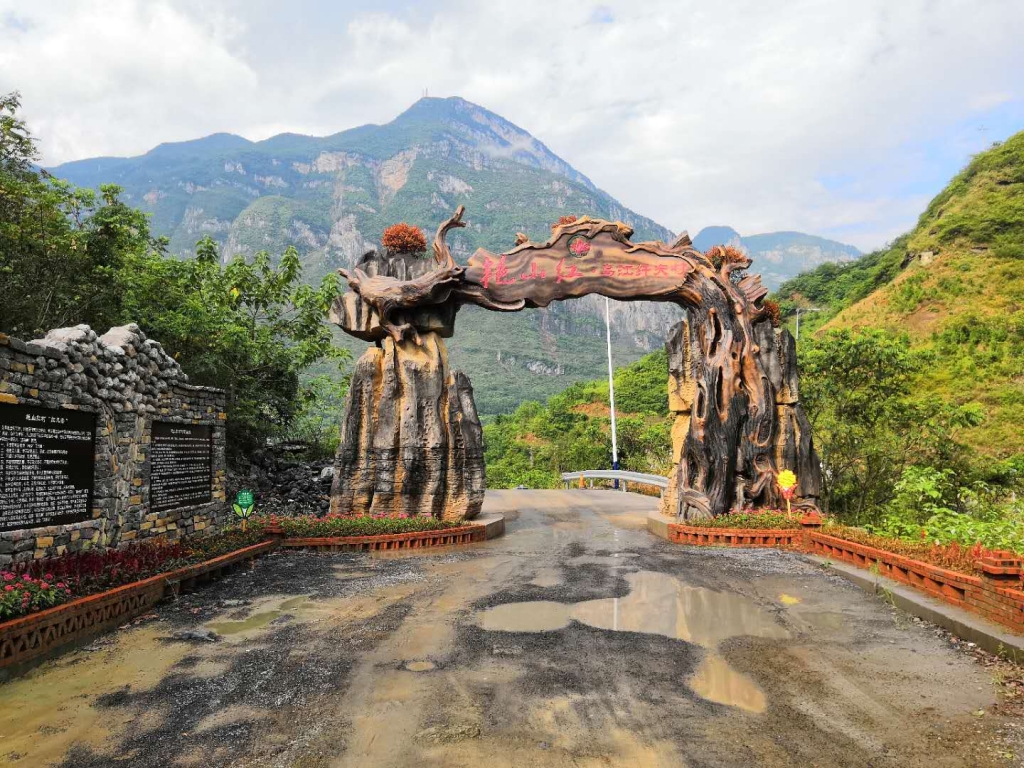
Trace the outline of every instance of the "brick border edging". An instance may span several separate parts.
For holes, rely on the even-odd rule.
[[[981,575],[964,574],[820,532],[821,518],[809,514],[801,520],[801,530],[735,529],[693,526],[663,521],[668,536],[659,533],[673,543],[700,546],[763,547],[785,548],[842,561],[864,569],[877,569],[878,573],[952,605],[974,613],[1024,635],[1024,585],[1021,580],[1024,569],[1023,559],[1009,552],[997,552],[977,562]],[[649,530],[655,531],[649,522]]]
[[[803,529],[741,529],[710,527],[690,526],[672,523],[668,525],[669,540],[675,543],[702,546],[759,547],[771,547],[798,548],[802,547]]]
[[[146,612],[169,593],[177,594],[182,584],[191,584],[202,578],[214,577],[226,569],[276,548],[277,542],[265,541],[204,562],[156,575],[143,580],[70,601],[61,605],[14,619],[0,624],[0,680],[10,668],[24,667],[70,645],[89,639]]]
[[[478,542],[486,540],[486,530],[484,525],[466,525],[453,528],[371,536],[325,537],[282,537],[279,545],[285,548],[298,548],[322,551],[373,551],[407,549],[419,549],[432,547],[458,545]]]

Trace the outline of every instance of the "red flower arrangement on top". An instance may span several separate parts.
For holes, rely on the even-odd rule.
[[[716,270],[721,268],[724,264],[744,261],[747,257],[742,251],[732,246],[722,246],[713,246],[704,253],[705,257],[710,261]]]
[[[382,243],[387,250],[397,254],[414,253],[420,253],[426,250],[426,239],[423,232],[417,227],[402,222],[390,226],[385,229],[382,236]]]

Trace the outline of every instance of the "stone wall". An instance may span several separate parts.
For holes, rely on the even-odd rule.
[[[60,525],[0,532],[0,563],[47,557],[91,547],[112,546],[158,536],[171,539],[214,530],[227,521],[225,441],[225,392],[217,389],[190,385],[179,364],[135,325],[114,328],[100,337],[87,325],[50,331],[44,339],[25,342],[0,334],[0,408],[13,404],[96,413],[94,488],[91,519]],[[212,502],[158,512],[150,512],[151,437],[153,421],[210,426],[212,434]]]

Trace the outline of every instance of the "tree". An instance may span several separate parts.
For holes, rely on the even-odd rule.
[[[165,241],[151,236],[146,215],[120,202],[118,186],[102,186],[98,195],[92,190],[80,190],[33,167],[38,155],[35,140],[17,114],[20,102],[17,92],[0,98],[0,294],[4,299],[0,306],[0,329],[20,337],[33,338],[54,327],[87,322],[100,328],[113,324],[122,316],[121,305],[123,293],[121,278],[134,258],[164,251]]]
[[[323,360],[344,361],[349,353],[333,347],[325,316],[339,288],[336,276],[327,276],[316,288],[303,283],[298,253],[290,247],[275,266],[269,254],[261,251],[250,260],[238,257],[222,267],[215,242],[206,237],[197,244],[196,258],[183,261],[166,256],[166,240],[152,236],[147,215],[120,201],[120,187],[103,185],[99,192],[80,190],[33,167],[38,155],[36,143],[18,114],[19,96],[16,92],[0,98],[0,297],[0,331],[24,338],[38,337],[51,328],[86,323],[102,331],[111,326],[135,322],[179,361],[193,383],[224,388],[228,393],[230,452],[235,456],[288,429],[303,401],[309,409],[309,396],[303,396],[299,377],[308,367]]]
[[[918,464],[943,467],[953,473],[966,472],[967,463],[963,446],[952,437],[956,428],[977,424],[982,415],[977,407],[952,405],[936,399],[915,397],[911,384],[928,359],[911,351],[909,339],[879,330],[852,331],[840,329],[809,340],[801,347],[801,397],[808,414],[824,468],[823,485],[826,510],[854,523],[870,523],[879,519],[906,467]]]
[[[216,243],[207,236],[197,244],[195,259],[182,262],[153,256],[125,282],[124,312],[173,353],[194,382],[226,389],[230,408],[229,441],[236,452],[253,449],[271,435],[281,435],[301,408],[300,374],[310,366],[325,359],[339,361],[349,358],[347,351],[334,347],[324,318],[339,289],[336,276],[328,274],[316,288],[302,282],[298,251],[289,247],[276,267],[267,252],[259,252],[249,261],[239,255],[222,267]]]

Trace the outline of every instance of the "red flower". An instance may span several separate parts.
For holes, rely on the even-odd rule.
[[[10,592],[14,590],[14,587],[11,585],[6,585],[5,587],[5,591],[8,592]]]
[[[591,247],[589,242],[582,238],[577,238],[570,244],[570,251],[577,256],[582,256],[588,253]]]

